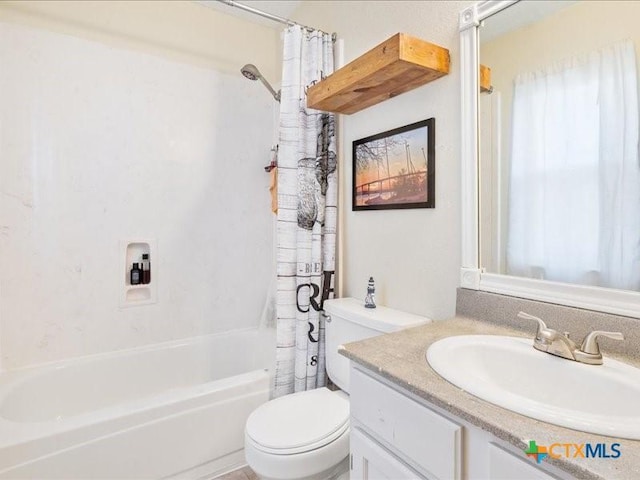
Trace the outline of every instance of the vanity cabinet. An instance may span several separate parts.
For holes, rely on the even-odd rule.
[[[499,440],[487,432],[449,414],[393,384],[373,372],[352,364],[350,401],[351,405],[351,480],[411,479],[446,480],[488,479],[551,480],[562,477],[553,475],[538,468],[512,447]]]

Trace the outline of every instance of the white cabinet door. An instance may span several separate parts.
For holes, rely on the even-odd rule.
[[[352,428],[350,436],[350,446],[352,458],[352,467],[350,475],[350,480],[407,480],[422,479],[426,478],[419,475],[398,459],[367,436],[358,428]]]
[[[524,459],[521,459],[506,451],[491,442],[489,445],[489,477],[493,480],[511,480],[515,479],[522,480],[554,480],[554,478],[531,464]]]

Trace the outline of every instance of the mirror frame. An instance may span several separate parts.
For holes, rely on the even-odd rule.
[[[487,273],[480,264],[479,209],[480,205],[479,190],[479,126],[478,122],[479,108],[479,28],[483,20],[520,0],[489,0],[477,3],[463,10],[459,16],[461,67],[461,212],[462,216],[461,237],[462,248],[461,257],[460,287],[564,305],[626,316],[640,318],[640,292],[571,284],[491,273]]]

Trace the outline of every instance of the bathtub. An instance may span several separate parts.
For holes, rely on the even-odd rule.
[[[268,400],[270,383],[268,370],[275,355],[275,335],[272,329],[252,329],[188,339],[17,370],[0,375],[0,478],[83,478],[209,478],[243,464],[243,434],[245,421],[252,410]]]

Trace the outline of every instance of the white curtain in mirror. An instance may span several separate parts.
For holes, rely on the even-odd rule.
[[[635,50],[632,42],[625,41],[607,48],[571,59],[543,70],[519,75],[515,80],[514,90],[507,254],[508,274],[558,281],[640,291],[640,169],[638,163],[638,89]]]

